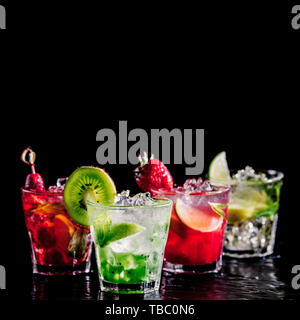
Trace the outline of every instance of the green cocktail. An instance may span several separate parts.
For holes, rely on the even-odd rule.
[[[87,200],[88,214],[90,218],[91,229],[96,251],[97,264],[100,280],[101,290],[106,292],[127,293],[144,293],[159,289],[164,252],[169,228],[172,205],[172,201],[165,199],[155,200],[144,194],[140,194],[132,198],[125,197],[114,205],[108,205],[96,204]],[[135,201],[138,197],[140,201]]]
[[[131,198],[127,190],[118,195],[113,181],[103,169],[85,166],[77,169],[69,177],[64,190],[64,200],[71,217],[76,223],[90,227],[95,246],[97,263],[102,291],[121,293],[145,293],[159,289],[164,252],[168,234],[172,207],[172,201],[167,199],[152,199],[150,193],[140,193]]]

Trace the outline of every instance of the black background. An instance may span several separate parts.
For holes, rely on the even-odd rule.
[[[287,264],[286,271],[299,262],[299,211],[297,186],[298,172],[298,120],[296,109],[299,104],[299,58],[295,43],[300,34],[290,28],[291,5],[257,1],[242,4],[238,2],[202,4],[197,8],[179,5],[142,7],[138,4],[103,6],[70,2],[63,4],[54,1],[13,4],[1,1],[7,7],[7,30],[1,32],[1,122],[3,183],[1,188],[4,207],[1,237],[1,264],[7,268],[7,294],[14,301],[27,301],[31,270],[28,239],[22,214],[19,189],[23,185],[28,169],[19,159],[22,150],[29,145],[37,152],[37,169],[43,176],[47,185],[55,183],[56,178],[67,176],[77,167],[83,165],[96,165],[96,151],[99,144],[96,140],[96,132],[102,128],[112,128],[118,133],[118,120],[128,120],[128,129],[143,128],[150,134],[150,128],[205,128],[205,174],[212,157],[222,150],[226,151],[230,167],[235,168],[251,165],[256,168],[272,168],[285,172],[281,203],[277,247]],[[115,181],[118,191],[126,188],[137,191],[132,172],[135,166],[111,165],[105,167]],[[184,167],[169,165],[175,181],[184,180]],[[232,306],[228,304],[222,307],[229,310]]]

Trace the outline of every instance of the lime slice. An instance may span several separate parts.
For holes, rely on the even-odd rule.
[[[112,221],[110,216],[106,212],[102,212],[93,222],[94,234],[94,240],[99,246],[104,247],[113,242],[123,239],[140,232],[144,230],[144,227],[137,224],[131,223],[117,223],[112,225]]]
[[[269,206],[269,200],[267,193],[263,190],[258,190],[254,188],[250,187],[245,187],[241,187],[236,189],[231,198],[229,205],[229,209],[228,213],[229,213],[228,223],[231,224],[242,222],[246,220],[254,217],[256,213],[266,210]]]
[[[208,203],[213,211],[219,215],[223,217],[225,217],[226,213],[224,210],[229,206],[226,204],[220,203],[216,203],[208,202]]]
[[[235,203],[230,203],[228,213],[228,224],[232,224],[246,220],[252,217],[254,213],[254,207],[253,203],[247,202],[237,202]]]
[[[220,180],[224,182],[230,182],[231,180],[230,174],[226,158],[226,154],[225,152],[221,152],[213,159],[209,167],[209,171],[208,176],[209,174],[209,179],[218,180]]]
[[[228,223],[232,224],[245,221],[245,220],[250,219],[254,217],[256,213],[266,210],[268,207],[267,203],[254,201],[249,200],[237,199],[236,200],[232,200],[229,205],[228,216],[229,214]]]
[[[110,231],[105,238],[105,240],[102,246],[106,246],[111,243],[128,237],[144,230],[145,229],[144,227],[137,224],[131,223],[118,223],[112,225]]]
[[[217,230],[222,225],[223,221],[223,217],[219,214],[206,210],[201,210],[197,208],[191,207],[184,202],[180,199],[177,199],[175,203],[175,211],[177,215],[181,221],[183,223],[190,228],[197,231],[206,232],[212,232]]]

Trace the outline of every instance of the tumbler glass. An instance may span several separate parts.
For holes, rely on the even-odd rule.
[[[25,216],[25,220],[31,244],[31,253],[33,269],[33,273],[48,275],[72,275],[80,273],[86,273],[90,271],[91,261],[92,242],[89,228],[79,225],[72,220],[65,207],[63,192],[56,192],[46,191],[40,192],[21,188],[23,208]]]

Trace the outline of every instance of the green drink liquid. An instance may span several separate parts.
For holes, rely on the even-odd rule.
[[[101,249],[103,255],[110,255],[110,258],[105,257],[101,259],[101,274],[103,278],[107,281],[115,283],[126,284],[138,284],[143,283],[146,279],[146,257],[142,255],[137,255],[129,253],[113,253],[109,248]]]

